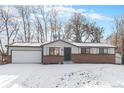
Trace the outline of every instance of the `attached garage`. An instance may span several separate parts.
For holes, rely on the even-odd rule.
[[[25,63],[29,64],[30,63],[35,63],[33,64],[37,63],[35,64],[41,63],[41,53],[42,55],[41,51],[12,51],[12,63],[17,63],[15,64],[20,63]]]
[[[20,63],[25,64],[41,64],[42,62],[42,51],[41,44],[39,43],[15,43],[11,45],[10,48],[9,54],[11,55],[11,63],[16,64],[22,64]]]

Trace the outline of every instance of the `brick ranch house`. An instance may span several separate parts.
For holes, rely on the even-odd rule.
[[[57,63],[55,64],[62,63],[66,63],[70,62],[75,63],[111,63],[115,63],[115,49],[116,47],[114,46],[102,43],[78,43],[70,42],[62,40],[55,40],[57,41],[48,42],[43,44],[39,43],[14,43],[9,45],[10,48],[9,51],[10,58],[9,63],[26,63],[31,63],[48,64],[52,64]]]

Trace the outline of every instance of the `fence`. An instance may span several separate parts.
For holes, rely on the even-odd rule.
[[[117,64],[122,64],[122,56],[118,53],[116,53],[116,60],[115,60]]]

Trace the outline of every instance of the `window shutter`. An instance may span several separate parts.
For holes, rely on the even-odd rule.
[[[59,52],[62,57],[62,48],[59,48]]]

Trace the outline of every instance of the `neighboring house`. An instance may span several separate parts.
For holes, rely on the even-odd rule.
[[[17,43],[11,44],[9,45],[10,49],[9,54],[11,58],[10,62],[13,63],[40,63],[44,64],[59,63],[67,63],[71,61],[71,62],[76,63],[115,63],[115,49],[116,47],[111,45],[100,43],[75,43],[62,40],[55,40],[57,41],[48,42],[43,44],[39,43]]]

